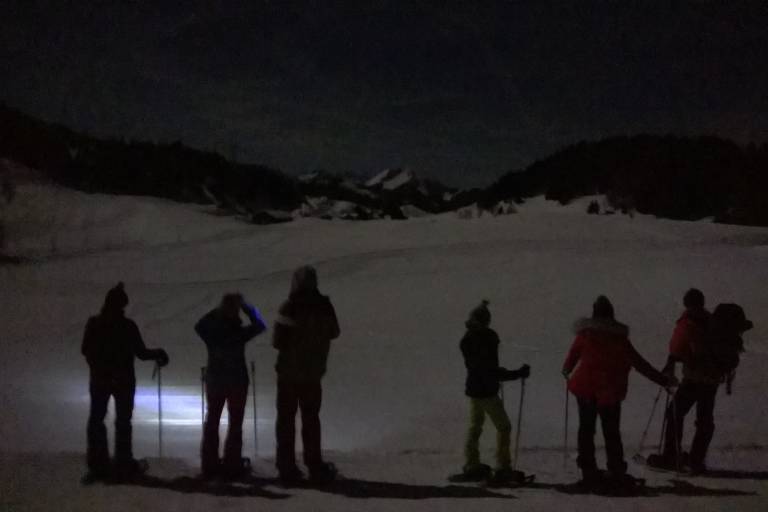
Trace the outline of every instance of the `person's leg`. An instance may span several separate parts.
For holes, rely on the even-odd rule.
[[[612,475],[618,477],[626,474],[627,465],[624,459],[623,447],[620,430],[621,403],[611,406],[598,408],[606,448],[607,468]]]
[[[280,472],[287,472],[295,470],[296,466],[295,453],[295,418],[298,407],[298,395],[295,383],[282,379],[278,379],[277,388],[277,400],[276,439],[277,443],[276,466]]]
[[[502,400],[498,396],[488,400],[485,410],[497,431],[496,458],[497,469],[502,470],[511,469],[510,441],[512,426],[506,411]]]
[[[242,437],[243,431],[242,427],[245,413],[245,409],[248,396],[248,384],[242,386],[236,385],[228,387],[226,396],[228,415],[228,430],[224,450],[224,455],[223,462],[225,467],[238,472],[242,466]]]
[[[594,437],[596,428],[597,412],[597,405],[592,401],[578,398],[579,424],[577,444],[578,442],[578,452],[577,463],[582,472],[583,477],[587,479],[597,473],[597,465],[595,457],[595,452]]]
[[[693,470],[703,470],[705,466],[706,455],[715,430],[714,417],[713,416],[718,385],[700,385],[698,392],[696,424],[696,430],[690,453],[690,464]]]
[[[323,464],[321,445],[321,424],[319,415],[322,403],[322,387],[320,381],[311,381],[309,382],[303,382],[300,387],[299,399],[299,403],[301,411],[302,425],[303,454],[305,465],[311,470],[314,468],[321,468]]]
[[[110,393],[108,384],[99,381],[95,379],[91,378],[89,386],[90,398],[90,411],[87,426],[87,464],[90,471],[94,473],[103,473],[107,471],[109,467],[109,454],[106,429],[104,422],[107,412]]]
[[[207,409],[201,445],[201,461],[202,471],[204,475],[213,475],[218,471],[219,461],[219,428],[221,416],[226,399],[226,393],[221,387],[210,381],[206,387]]]
[[[134,381],[115,384],[114,390],[115,410],[115,459],[117,464],[125,466],[129,465],[133,463],[132,443],[132,415],[134,407],[135,385]]]
[[[465,455],[465,460],[464,471],[470,471],[479,467],[481,463],[479,449],[479,440],[482,434],[485,412],[482,401],[484,399],[470,398],[470,403],[469,426],[466,436],[464,451]]]
[[[685,417],[696,401],[696,396],[695,385],[689,382],[684,381],[673,397],[666,412],[666,423],[665,440],[663,454],[664,458],[669,462],[675,462],[678,456],[682,454],[682,440],[684,427]]]

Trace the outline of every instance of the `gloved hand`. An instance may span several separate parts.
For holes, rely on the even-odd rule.
[[[266,328],[266,323],[263,318],[260,312],[256,307],[252,305],[247,303],[243,303],[242,308],[251,321],[252,323],[259,324],[264,328]]]
[[[517,371],[518,374],[520,378],[525,379],[529,378],[530,376],[530,366],[527,364],[523,364]]]
[[[568,380],[570,376],[571,372],[571,370],[565,368],[563,369],[562,369],[561,373],[566,380]]]
[[[163,367],[169,364],[169,357],[166,351],[162,349],[156,349],[155,360],[157,362],[158,366]]]
[[[674,393],[676,389],[679,385],[679,380],[673,375],[667,375],[667,382],[664,387],[670,393]]]

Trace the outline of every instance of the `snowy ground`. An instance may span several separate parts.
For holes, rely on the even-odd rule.
[[[88,195],[28,184],[9,213],[11,248],[34,259],[32,264],[0,267],[0,322],[2,326],[0,510],[133,510],[206,510],[212,507],[309,510],[497,510],[516,504],[532,510],[577,510],[602,506],[625,510],[655,509],[661,505],[681,510],[764,510],[768,501],[768,407],[764,403],[768,346],[766,341],[768,230],[619,216],[586,216],[584,203],[564,208],[539,200],[528,201],[517,215],[459,221],[453,214],[402,221],[345,222],[309,220],[258,228],[211,215],[204,208],[149,199]],[[653,363],[661,365],[683,291],[692,284],[704,289],[711,301],[738,301],[755,322],[732,397],[719,396],[716,434],[709,466],[733,472],[674,484],[675,476],[649,473],[631,464],[632,473],[649,478],[653,498],[613,499],[563,494],[557,485],[578,479],[573,459],[563,469],[563,382],[558,370],[571,340],[571,321],[587,312],[594,297],[602,292],[613,299],[619,318],[631,325],[633,342]],[[287,292],[292,270],[303,262],[317,265],[322,287],[337,306],[343,332],[332,352],[323,409],[324,437],[330,456],[353,481],[322,491],[285,491],[266,482],[264,487],[226,491],[233,496],[209,496],[187,491],[175,478],[195,473],[200,430],[200,368],[205,362],[204,348],[191,327],[227,291],[240,290],[271,319]],[[106,290],[122,279],[133,299],[128,313],[138,321],[148,345],[166,347],[172,363],[164,372],[165,459],[151,465],[157,488],[79,486],[87,409],[87,370],[78,349],[86,317],[98,310]],[[504,341],[502,360],[510,368],[527,361],[534,369],[527,390],[519,467],[538,474],[540,487],[489,495],[475,489],[448,487],[444,477],[459,468],[467,405],[463,397],[463,366],[457,347],[467,312],[483,298],[490,299],[495,327]],[[265,335],[247,349],[257,368],[259,453],[258,473],[271,478],[273,451],[274,354]],[[157,456],[157,410],[151,366],[140,363],[134,431],[136,456]],[[627,455],[634,453],[657,390],[634,374],[624,408],[623,429]],[[506,404],[515,416],[519,384],[507,385]],[[246,426],[246,453],[253,454],[251,409]],[[490,460],[492,434],[483,439]],[[658,420],[650,438],[658,439]],[[575,420],[569,438],[575,439]]]

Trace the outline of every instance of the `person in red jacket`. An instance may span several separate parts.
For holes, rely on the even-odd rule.
[[[652,381],[664,387],[670,387],[676,384],[676,378],[665,375],[651,366],[634,348],[628,338],[629,327],[615,320],[613,306],[605,296],[599,296],[594,304],[592,318],[579,320],[575,325],[576,337],[563,366],[563,374],[568,380],[568,389],[577,398],[579,411],[578,454],[577,463],[581,470],[584,484],[590,486],[602,483],[602,473],[598,470],[595,455],[594,439],[597,417],[600,417],[606,447],[608,480],[620,484],[627,479],[623,448],[620,431],[621,404],[627,393],[629,372],[633,368]]]

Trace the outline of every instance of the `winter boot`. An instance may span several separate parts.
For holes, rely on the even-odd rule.
[[[115,462],[112,474],[113,478],[118,481],[130,481],[141,477],[148,471],[149,467],[148,462],[143,459],[128,459]]]
[[[323,462],[309,467],[310,477],[310,483],[320,485],[329,483],[335,480],[338,474],[338,471],[336,467],[333,463]]]
[[[663,454],[650,454],[646,460],[646,464],[652,469],[663,471],[671,471],[673,472],[678,470],[678,464],[674,456],[670,456]]]
[[[242,457],[239,462],[222,464],[219,473],[219,475],[223,480],[232,481],[244,480],[251,476],[251,463],[249,458]]]
[[[492,470],[490,466],[483,464],[478,464],[480,465],[469,467],[464,466],[463,472],[449,477],[449,481],[458,483],[463,482],[478,482],[488,480],[492,475]]]
[[[508,468],[500,468],[493,471],[493,473],[488,480],[489,485],[494,486],[516,484],[523,484],[528,483],[528,479],[524,473],[507,467]]]
[[[286,487],[294,487],[303,485],[305,482],[304,475],[300,469],[294,465],[291,467],[283,467],[279,468],[279,480],[281,484]]]

